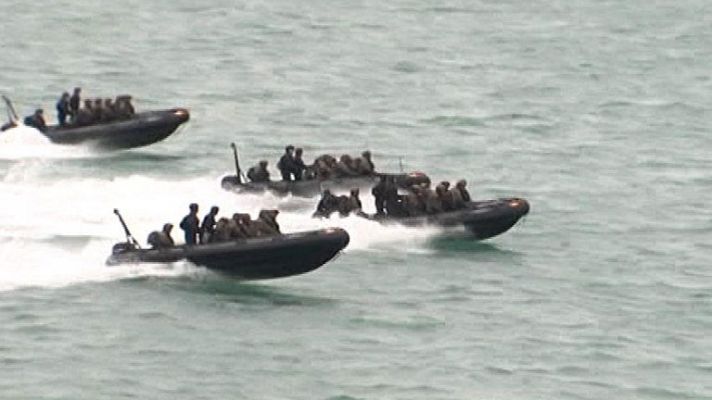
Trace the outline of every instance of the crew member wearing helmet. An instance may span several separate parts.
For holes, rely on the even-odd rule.
[[[265,160],[261,160],[258,165],[251,167],[248,171],[247,175],[248,179],[252,182],[270,182],[270,177],[269,173],[267,169],[268,162]]]

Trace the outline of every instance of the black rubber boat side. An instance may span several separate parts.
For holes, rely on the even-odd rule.
[[[336,256],[349,242],[349,234],[344,230],[337,227],[319,230],[287,234],[276,236],[190,246],[178,246],[168,249],[136,249],[126,243],[120,243],[114,246],[112,254],[107,261],[107,265],[114,265],[136,263],[168,263],[184,260],[245,280],[272,279],[302,274],[317,269]]]
[[[381,176],[392,177],[395,181],[397,186],[403,188],[424,183],[430,183],[430,179],[424,174],[416,172],[414,173],[378,173],[366,176],[345,177],[341,178],[334,178],[326,180],[316,180],[318,179],[295,181],[273,181],[264,183],[248,182],[240,182],[235,175],[229,175],[222,178],[221,185],[223,189],[240,193],[263,192],[267,190],[279,195],[286,195],[290,194],[301,197],[312,197],[321,194],[323,190],[328,189],[333,192],[342,191],[348,191],[354,188],[367,189],[371,189],[379,180]]]
[[[453,227],[462,226],[478,240],[484,240],[501,234],[507,231],[512,227],[524,216],[530,211],[530,204],[523,198],[502,198],[501,199],[469,202],[466,209],[425,216],[411,217],[396,217],[369,215],[365,217],[386,224],[399,224],[409,226],[417,226],[432,225],[446,227]]]
[[[149,145],[165,139],[169,136],[182,124],[189,120],[189,111],[183,108],[176,108],[167,110],[149,111],[138,113],[127,119],[78,127],[68,126],[50,126],[43,134],[49,138],[53,143],[67,145],[88,144],[101,149],[110,150],[135,148]]]

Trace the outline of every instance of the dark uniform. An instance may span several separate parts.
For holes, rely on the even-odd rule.
[[[183,218],[180,224],[180,228],[184,231],[185,243],[188,245],[195,245],[197,242],[199,231],[200,231],[199,226],[200,221],[197,216],[198,210],[198,204],[192,203],[189,208],[191,212]]]
[[[358,167],[357,172],[362,175],[371,175],[375,173],[375,167],[372,161],[371,156],[371,152],[367,151],[362,152],[362,157],[359,158],[360,162],[358,163]]]
[[[210,238],[210,242],[222,242],[229,241],[231,237],[230,222],[227,218],[223,217],[217,221],[215,229],[213,234]]]
[[[459,191],[464,202],[470,202],[471,198],[469,193],[466,188],[466,182],[464,179],[457,182],[456,187]]]
[[[280,212],[277,210],[261,210],[258,216],[258,220],[263,221],[270,229],[273,234],[280,234],[281,230],[279,225],[276,220],[277,216]]]
[[[97,122],[104,122],[105,120],[105,113],[103,108],[103,104],[104,104],[102,99],[96,98],[98,99],[94,99],[93,112],[94,121]]]
[[[115,120],[117,117],[117,113],[112,99],[108,98],[104,99],[103,111],[104,115],[104,120],[108,122],[111,121]]]
[[[270,176],[267,170],[267,161],[263,160],[256,166],[252,167],[248,170],[247,175],[248,179],[252,182],[270,182]]]
[[[258,236],[258,232],[257,228],[254,224],[249,214],[238,214],[238,226],[241,232],[242,238],[252,238]]]
[[[285,152],[278,162],[277,166],[280,171],[283,181],[292,181],[291,175],[295,169],[294,159],[293,155],[294,147],[290,145],[285,148]]]
[[[130,118],[135,112],[134,108],[131,103],[131,96],[126,95],[116,96],[115,103],[115,108],[116,114],[118,118]]]
[[[353,161],[350,156],[346,155],[341,155],[339,162],[336,163],[334,172],[335,172],[337,177],[349,177],[358,176],[357,172],[353,167]]]
[[[344,217],[349,215],[350,211],[349,202],[349,197],[344,195],[341,195],[336,197],[337,201],[337,212],[338,210],[340,216]]]
[[[244,239],[248,237],[245,232],[241,224],[241,219],[243,214],[238,213],[234,213],[228,221],[228,235],[229,239]]]
[[[329,190],[324,190],[322,197],[319,202],[314,216],[324,217],[328,218],[333,212],[338,210],[339,202],[337,197],[332,194]]]
[[[303,151],[301,148],[297,148],[294,155],[293,160],[293,169],[292,173],[296,181],[302,180],[304,172],[307,168],[302,158]]]
[[[375,201],[375,207],[377,215],[384,215],[385,213],[387,185],[387,176],[381,176],[379,182],[372,188],[371,192],[374,197]]]
[[[83,108],[77,110],[76,114],[73,120],[74,125],[83,126],[90,125],[94,123],[94,119],[93,104],[90,100],[85,100]]]
[[[275,215],[276,210],[263,210],[259,212],[259,217],[253,221],[252,221],[251,225],[254,230],[257,237],[264,236],[268,236],[277,235],[280,233],[278,224],[276,222],[276,213]]]
[[[423,200],[425,208],[425,213],[430,215],[435,214],[441,213],[443,210],[440,200],[434,191],[428,188],[424,188],[426,189],[422,189]]]
[[[362,206],[359,196],[359,189],[355,188],[350,191],[350,196],[346,198],[346,203],[345,207],[344,207],[346,211],[345,216],[353,212],[357,212],[357,213],[361,212]]]
[[[441,203],[443,211],[451,211],[455,209],[452,193],[441,183],[441,184],[436,187],[436,193]]]
[[[58,122],[61,126],[65,125],[67,117],[71,113],[70,108],[69,102],[70,96],[68,92],[64,92],[61,97],[56,104],[56,107]]]
[[[387,214],[394,217],[407,216],[407,211],[405,207],[405,201],[403,197],[399,195],[397,187],[391,178],[387,178],[384,192],[385,194],[385,205]]]
[[[27,126],[33,127],[44,133],[48,129],[44,118],[42,109],[37,109],[33,115],[25,117],[23,123]]]
[[[422,198],[421,188],[417,186],[411,187],[411,192],[407,194],[403,200],[405,210],[408,216],[412,217],[419,216],[423,214],[425,210],[425,205]]]
[[[313,165],[315,172],[316,178],[322,180],[328,179],[334,174],[334,170],[336,165],[336,159],[330,155],[325,154],[316,158]]]
[[[81,88],[75,88],[73,93],[69,100],[69,114],[71,118],[71,122],[75,124],[77,118],[80,107],[81,98],[80,97]]]
[[[147,241],[150,246],[155,249],[160,249],[169,248],[174,246],[174,242],[170,234],[172,229],[173,225],[167,222],[163,227],[162,231],[154,231],[149,234]]]
[[[216,206],[213,206],[208,214],[204,218],[201,225],[200,230],[200,244],[210,243],[210,238],[214,233],[216,226],[216,216],[220,209]]]
[[[455,210],[461,209],[465,207],[464,201],[463,201],[461,193],[457,187],[454,187],[448,191],[448,193],[451,199],[452,203],[452,209]]]

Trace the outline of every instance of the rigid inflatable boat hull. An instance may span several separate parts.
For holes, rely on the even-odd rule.
[[[317,269],[336,256],[349,243],[349,236],[346,231],[338,228],[329,228],[324,230],[295,233],[276,236],[190,246],[178,246],[168,249],[121,249],[122,244],[115,246],[115,250],[107,261],[108,265],[139,263],[168,263],[184,260],[245,280],[271,279],[302,274]]]
[[[426,175],[421,173],[399,174],[386,173],[380,174],[373,174],[375,175],[338,178],[323,180],[279,181],[273,181],[264,183],[246,182],[239,182],[235,175],[226,176],[221,180],[221,185],[225,190],[229,190],[238,193],[251,193],[269,191],[282,196],[290,194],[294,196],[303,197],[313,197],[321,194],[326,188],[334,192],[347,192],[354,188],[369,190],[378,182],[381,176],[385,176],[394,178],[397,186],[403,188],[416,184],[430,183],[429,179]]]
[[[189,120],[189,114],[186,109],[176,108],[171,110],[150,111],[138,113],[127,119],[122,119],[110,122],[78,127],[68,126],[50,126],[43,134],[49,138],[54,144],[71,145],[86,144],[100,149],[109,150],[126,149],[146,146],[163,140],[169,136],[182,124]]]
[[[501,234],[507,231],[529,212],[530,208],[529,204],[526,200],[518,198],[501,198],[503,199],[470,202],[465,209],[426,216],[410,217],[367,216],[367,218],[386,224],[399,224],[409,226],[418,226],[431,225],[445,227],[455,227],[462,226],[478,240],[484,240]]]

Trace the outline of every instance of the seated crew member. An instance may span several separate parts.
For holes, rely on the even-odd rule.
[[[118,119],[125,119],[129,117],[130,115],[123,96],[116,96],[114,100],[114,108],[115,114]]]
[[[135,109],[131,102],[132,100],[132,96],[128,95],[124,95],[118,97],[121,98],[121,99],[126,113],[129,117],[135,114]]]
[[[339,195],[341,196],[337,196],[337,210],[339,214],[341,217],[345,217],[349,215],[350,211],[349,197],[345,195]]]
[[[350,156],[345,154],[340,157],[340,161],[336,163],[335,168],[335,172],[337,177],[351,177],[359,175],[353,168],[353,162]]]
[[[356,160],[360,160],[357,171],[361,175],[372,175],[375,171],[375,167],[372,161],[370,151],[367,150],[362,153],[361,157]]]
[[[451,186],[449,181],[441,181],[438,186],[443,186],[446,191],[450,189],[450,185]]]
[[[70,123],[76,123],[76,119],[80,108],[81,100],[80,94],[81,92],[81,88],[75,87],[72,95],[69,100],[69,114],[71,117]]]
[[[252,182],[270,182],[270,175],[267,169],[268,162],[265,160],[261,160],[257,165],[252,167],[248,170],[247,175],[248,179]]]
[[[460,193],[463,201],[466,203],[471,201],[471,198],[469,193],[466,188],[467,182],[466,184],[466,180],[462,179],[463,180],[459,180],[456,184],[456,187]]]
[[[352,188],[350,191],[350,195],[348,198],[348,203],[349,213],[353,212],[360,213],[362,212],[362,205],[361,201],[359,197],[360,191],[358,188]]]
[[[126,95],[116,96],[115,102],[115,106],[117,117],[122,119],[129,118],[134,114],[135,114],[135,110],[131,104],[131,96]]]
[[[356,174],[357,175],[365,175],[359,171],[363,170],[362,165],[362,160],[359,156],[359,158],[352,159],[351,165],[352,169]]]
[[[293,169],[292,173],[294,176],[294,180],[299,181],[303,179],[303,174],[307,168],[302,158],[303,150],[302,148],[296,148],[293,159]]]
[[[452,210],[456,210],[460,209],[465,208],[465,202],[463,201],[461,193],[457,187],[454,187],[449,190],[448,189],[448,194],[451,201]]]
[[[336,160],[331,156],[326,154],[320,156],[315,159],[314,166],[315,171],[317,179],[321,180],[325,180],[330,178],[334,174],[334,170],[336,165]]]
[[[421,192],[423,197],[422,197],[425,208],[425,213],[429,215],[437,214],[443,211],[441,202],[436,193],[432,189],[428,188],[423,188]]]
[[[98,123],[101,122],[105,121],[105,113],[103,109],[103,100],[99,98],[97,98],[93,100],[93,111],[94,121]]]
[[[253,238],[258,236],[258,232],[257,227],[249,214],[245,213],[239,213],[238,216],[238,224],[241,231],[242,238]]]
[[[26,126],[34,127],[35,128],[42,132],[45,132],[47,128],[42,109],[37,109],[32,115],[25,117],[24,121],[23,121]]]
[[[68,92],[64,92],[56,104],[57,118],[60,126],[64,126],[66,123],[67,116],[71,114],[69,102],[70,96]]]
[[[334,167],[337,161],[334,157],[328,154],[324,154],[322,155],[321,155],[315,159],[314,164],[316,164],[320,162],[323,163],[326,167],[330,168]]]
[[[424,205],[422,201],[422,190],[420,186],[415,185],[411,187],[410,192],[404,197],[403,201],[403,205],[405,209],[407,216],[413,217],[422,215],[424,211]]]
[[[124,97],[126,98],[125,99],[126,107],[129,114],[129,116],[131,116],[135,114],[135,109],[131,102],[132,98],[132,96],[128,95]]]
[[[108,122],[115,120],[117,116],[115,108],[115,106],[112,99],[108,98],[105,98],[104,101],[103,109],[104,115],[104,119],[107,123]]]
[[[276,220],[272,220],[276,218],[276,214],[271,213],[277,210],[261,210],[257,219],[251,221],[251,225],[253,228],[257,237],[266,236],[270,236],[279,234],[278,225],[276,225]]]
[[[306,167],[303,173],[302,178],[304,180],[312,180],[317,179],[318,175],[317,172],[317,168],[315,164],[307,166]]]
[[[84,107],[78,110],[75,118],[73,123],[78,126],[85,126],[90,125],[94,123],[94,119],[93,104],[90,99],[84,99]]]
[[[231,240],[231,233],[230,224],[228,218],[222,217],[217,221],[213,235],[209,238],[211,243],[220,242],[225,242]]]
[[[447,190],[446,186],[441,183],[436,188],[436,194],[441,204],[443,211],[451,211],[455,210],[452,193],[448,190]]]
[[[154,231],[149,234],[147,241],[150,246],[154,249],[162,249],[169,248],[175,246],[174,241],[171,236],[173,225],[169,223],[165,223],[161,231]]]
[[[198,204],[194,203],[190,203],[189,208],[190,212],[182,220],[179,226],[184,232],[185,243],[188,245],[196,245],[199,232],[199,220],[197,215],[198,213]]]
[[[325,162],[321,161],[315,166],[315,171],[316,179],[317,179],[321,181],[329,179],[333,176],[333,170],[330,168],[328,166]]]
[[[228,223],[229,235],[230,240],[243,239],[249,237],[245,233],[243,228],[241,225],[241,219],[243,214],[238,213],[234,213],[230,219]]]
[[[210,242],[210,238],[214,233],[216,226],[216,217],[220,209],[216,206],[212,206],[208,214],[206,214],[204,218],[200,227],[200,243],[205,244]]]
[[[285,147],[285,152],[278,161],[277,166],[280,171],[283,181],[292,181],[291,174],[295,170],[294,157],[293,153],[294,151],[294,146],[290,145]]]
[[[327,189],[323,191],[322,196],[317,206],[314,216],[323,217],[329,218],[332,213],[338,210],[338,198],[332,194],[330,190]]]
[[[268,234],[281,234],[280,227],[276,220],[279,211],[275,209],[269,209],[267,210],[261,210],[258,216],[258,220],[264,222],[269,229],[270,233]]]
[[[385,215],[386,192],[387,186],[387,176],[383,175],[379,177],[379,182],[372,188],[371,192],[374,198],[375,202],[376,215],[382,216]]]

